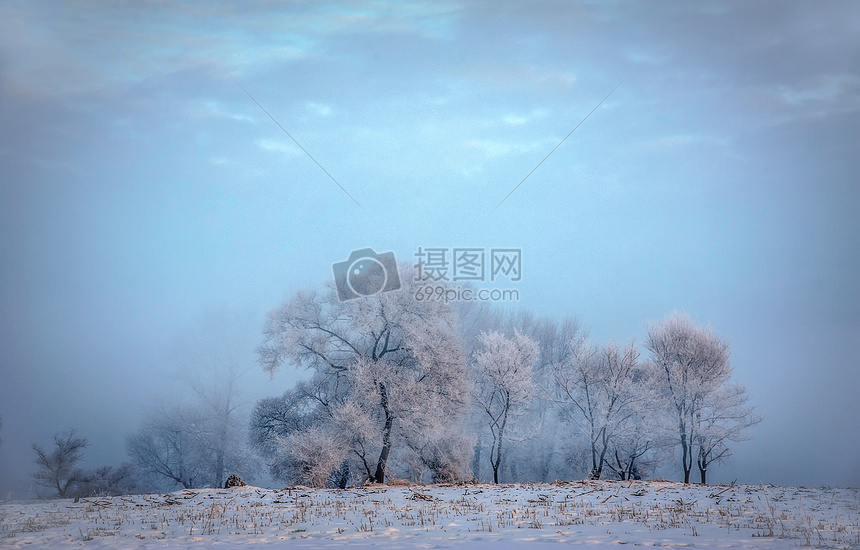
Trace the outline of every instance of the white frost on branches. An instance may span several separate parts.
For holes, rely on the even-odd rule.
[[[519,413],[532,395],[533,389],[533,369],[539,358],[539,348],[537,343],[532,339],[515,330],[513,337],[509,338],[498,332],[481,333],[479,340],[484,348],[475,355],[475,377],[473,395],[476,402],[486,415],[485,421],[491,433],[492,441],[490,459],[495,484],[499,482],[499,469],[502,461],[506,429],[511,418]]]

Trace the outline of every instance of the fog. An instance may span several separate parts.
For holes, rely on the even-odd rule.
[[[91,441],[84,465],[118,464],[126,459],[125,438],[158,402],[191,399],[194,367],[185,357],[187,335],[216,323],[233,345],[242,368],[243,402],[280,394],[304,373],[284,369],[270,379],[256,361],[266,314],[300,288],[321,288],[351,251],[369,246],[412,262],[419,247],[521,248],[523,257],[517,307],[552,317],[577,316],[597,342],[644,339],[647,324],[679,309],[730,341],[735,377],[746,385],[763,420],[728,461],[712,470],[711,481],[816,486],[860,486],[860,287],[860,193],[856,147],[860,117],[860,7],[855,3],[518,2],[292,3],[111,5],[11,1],[0,9],[0,496],[32,497],[33,441],[46,445],[53,434],[73,428]],[[617,85],[618,89],[499,206],[499,202]],[[331,179],[242,89],[246,90],[332,175]]]

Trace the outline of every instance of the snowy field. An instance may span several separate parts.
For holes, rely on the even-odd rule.
[[[860,548],[860,489],[816,489],[763,486],[687,486],[670,482],[582,482],[531,485],[409,486],[370,487],[341,490],[317,490],[301,487],[278,490],[254,488],[186,490],[173,493],[85,499],[0,504],[0,548],[194,548],[250,546],[303,548],[459,548],[468,550],[486,547],[520,549],[546,543],[602,547],[619,544],[713,548],[784,548],[815,547]]]

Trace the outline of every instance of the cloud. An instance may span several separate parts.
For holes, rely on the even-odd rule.
[[[293,142],[285,140],[265,139],[257,139],[257,145],[264,150],[273,152],[282,153],[290,155],[297,155],[301,154],[301,151]]]
[[[543,66],[523,64],[494,63],[481,67],[475,67],[473,74],[486,84],[495,87],[511,87],[515,88],[528,87],[537,87],[561,90],[566,90],[573,86],[578,78],[571,72]]]
[[[648,149],[657,150],[663,150],[677,148],[690,145],[701,140],[697,136],[689,135],[669,135],[667,136],[663,136],[644,142],[643,146]]]
[[[507,125],[514,126],[520,126],[525,125],[537,119],[545,118],[550,113],[544,109],[533,109],[530,114],[526,115],[522,114],[507,114],[502,117],[502,122]]]
[[[12,1],[0,3],[0,59],[4,59],[2,83],[6,88],[17,93],[51,97],[94,92],[112,92],[154,78],[191,70],[198,70],[220,78],[233,78],[301,59],[339,56],[328,44],[337,38],[352,33],[416,33],[430,37],[440,37],[448,33],[449,19],[457,9],[456,4],[414,3],[405,8],[395,2],[378,2],[363,8],[320,3],[294,4],[276,10],[265,0],[244,2],[240,4],[134,3],[111,3],[85,2],[74,5]]]
[[[233,112],[228,109],[224,103],[213,100],[197,100],[192,103],[191,114],[206,118],[226,118],[241,122],[246,122],[256,124],[257,120],[253,117],[244,113],[238,112]]]
[[[730,140],[722,137],[699,134],[671,134],[667,135],[657,135],[652,138],[639,143],[639,147],[646,150],[667,152],[699,145],[719,147],[726,147],[732,144]]]
[[[628,51],[626,58],[630,61],[635,64],[656,66],[665,64],[669,60],[669,56],[662,56],[639,49]]]
[[[797,106],[814,103],[819,104],[828,102],[836,106],[850,106],[857,109],[860,98],[860,76],[851,74],[820,74],[792,86],[780,86],[778,94],[785,102]]]
[[[559,141],[557,140],[543,140],[527,142],[519,141],[506,141],[487,139],[472,139],[464,143],[465,147],[479,151],[488,158],[496,158],[506,156],[512,154],[519,154],[541,149],[549,146],[550,148]]]
[[[305,102],[305,108],[310,111],[320,116],[332,116],[332,110],[331,106],[325,104],[314,102]]]
[[[509,114],[504,116],[502,120],[506,124],[514,126],[518,126],[526,124],[529,120],[528,117],[513,115]]]

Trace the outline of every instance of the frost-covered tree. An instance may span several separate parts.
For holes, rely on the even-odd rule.
[[[535,373],[536,391],[523,421],[529,425],[529,435],[525,443],[528,450],[523,460],[523,466],[532,466],[533,470],[531,480],[548,482],[562,477],[579,477],[564,458],[574,441],[570,440],[562,441],[557,435],[565,414],[556,406],[550,389],[553,384],[553,366],[564,362],[571,352],[570,342],[576,342],[583,338],[584,332],[581,324],[577,319],[568,317],[558,321],[548,318],[538,319],[532,326],[522,325],[525,332],[539,343],[540,357]]]
[[[247,444],[245,426],[234,418],[227,419],[227,426],[220,425],[221,419],[212,415],[210,410],[204,406],[198,405],[162,406],[147,413],[141,428],[127,437],[126,448],[129,456],[141,476],[156,484],[168,487],[180,486],[184,488],[215,487],[224,486],[217,475],[220,466],[247,479],[253,479],[256,465],[252,450]],[[227,434],[223,456],[220,452],[223,433]]]
[[[313,426],[305,430],[295,432],[280,440],[282,451],[291,455],[296,464],[297,474],[297,481],[316,487],[324,487],[331,475],[344,463],[344,456],[349,452],[346,443],[334,433],[330,433],[331,425]]]
[[[142,476],[158,484],[166,483],[169,488],[178,485],[187,489],[206,486],[208,480],[206,448],[198,428],[206,422],[203,415],[193,408],[188,406],[156,409],[149,413],[140,429],[127,437],[126,446],[128,454]]]
[[[160,487],[222,487],[229,473],[238,474],[247,480],[254,477],[257,461],[247,438],[247,410],[241,398],[242,376],[254,366],[254,334],[246,328],[250,321],[236,312],[223,308],[214,308],[206,311],[192,326],[176,335],[168,352],[175,367],[174,376],[184,383],[166,388],[166,392],[175,391],[175,395],[162,395],[162,401],[157,407],[147,412],[141,427],[127,438],[127,452],[142,477]]]
[[[728,344],[714,333],[712,329],[697,326],[689,316],[675,312],[660,323],[649,326],[646,347],[651,354],[651,361],[662,374],[663,393],[671,411],[678,444],[681,448],[681,457],[685,483],[689,483],[690,474],[695,460],[700,460],[706,472],[707,465],[725,454],[725,443],[731,439],[721,435],[722,430],[735,424],[722,417],[720,402],[726,404],[725,412],[745,403],[745,397],[739,403],[737,394],[731,398],[731,387],[727,385],[732,375]],[[739,431],[731,437],[737,438]]]
[[[301,292],[269,315],[263,345],[259,348],[260,360],[265,370],[272,373],[286,365],[307,369],[311,375],[302,387],[302,394],[324,412],[318,416],[326,425],[315,424],[302,430],[320,437],[325,434],[340,439],[330,450],[341,449],[364,478],[377,483],[384,483],[392,453],[409,448],[407,441],[426,438],[433,434],[444,434],[447,426],[457,424],[462,416],[467,394],[465,360],[455,329],[455,319],[451,307],[443,301],[417,298],[421,289],[411,265],[400,264],[401,289],[341,302],[332,284],[323,292]],[[300,438],[301,429],[293,438]]]
[[[429,481],[435,483],[447,483],[461,481],[470,477],[471,473],[469,466],[474,450],[475,441],[473,435],[465,430],[461,422],[444,424],[425,431],[414,432],[405,441],[412,454],[413,459],[410,478],[418,483],[425,480],[423,476],[425,472],[429,473]],[[404,459],[409,463],[409,455],[404,452]]]
[[[327,421],[328,415],[300,384],[298,388],[290,389],[281,396],[261,399],[255,406],[251,414],[250,427],[250,438],[252,446],[266,462],[273,478],[288,483],[301,477],[300,465],[289,452],[284,452],[282,442],[291,435],[306,430],[313,426]]]
[[[539,348],[535,341],[516,330],[510,339],[500,332],[483,333],[479,338],[483,348],[475,356],[475,376],[473,394],[474,400],[484,414],[485,426],[489,429],[492,440],[490,451],[490,462],[493,472],[493,483],[499,483],[499,470],[503,457],[506,429],[510,420],[521,411],[532,395],[534,383],[533,378],[533,369],[539,358]]]
[[[54,448],[49,451],[34,442],[31,446],[36,454],[37,471],[31,475],[37,484],[56,491],[59,498],[66,498],[70,491],[81,478],[82,471],[76,466],[83,457],[83,451],[90,445],[85,438],[77,437],[74,429],[64,434],[57,434],[53,436]]]
[[[600,479],[610,450],[615,442],[637,428],[635,424],[637,407],[647,397],[636,383],[640,368],[638,362],[639,352],[633,342],[623,347],[612,342],[602,347],[596,347],[585,341],[570,344],[572,350],[565,360],[553,365],[554,389],[557,396],[557,402],[565,413],[567,419],[586,435],[590,449],[591,463],[590,478]]]
[[[697,417],[698,424],[696,437],[697,457],[696,461],[700,474],[701,483],[706,485],[708,466],[714,462],[720,462],[732,454],[728,443],[750,439],[746,429],[761,422],[761,417],[755,414],[753,408],[746,405],[749,397],[744,386],[738,383],[724,384],[719,390],[708,395],[702,408]]]
[[[641,480],[653,466],[647,458],[654,450],[654,440],[651,434],[640,432],[634,432],[616,438],[609,452],[605,465],[610,470],[621,480]]]
[[[660,393],[662,389],[660,373],[653,364],[647,361],[638,363],[632,374],[631,383],[628,388],[636,398],[630,401],[627,406],[630,416],[623,424],[612,439],[607,453],[605,465],[620,480],[645,478],[650,476],[661,464],[671,456],[671,450],[675,440],[674,433],[670,429],[672,419],[668,414]]]
[[[510,338],[517,331],[539,343],[539,358],[534,366],[532,375],[534,390],[529,398],[518,411],[514,422],[505,427],[504,458],[499,467],[499,478],[521,481],[549,481],[576,475],[566,459],[571,440],[558,438],[559,410],[547,396],[547,389],[552,385],[549,365],[559,361],[568,351],[566,347],[567,342],[578,339],[581,333],[580,323],[571,317],[561,321],[538,316],[527,310],[506,311],[483,304],[465,303],[458,308],[458,325],[465,348],[468,352],[468,363],[474,367],[476,354],[484,349],[479,337],[482,333],[499,332]],[[493,450],[492,434],[486,425],[489,419],[485,410],[476,404],[470,412],[468,431],[474,434],[476,440],[472,462],[472,471],[478,479],[492,479],[493,473],[489,458]]]
[[[224,308],[212,308],[199,318],[195,324],[176,336],[170,351],[172,359],[179,370],[180,376],[194,393],[200,443],[208,449],[206,463],[212,470],[205,475],[206,484],[222,488],[228,474],[235,473],[237,455],[249,455],[243,431],[238,428],[247,423],[247,408],[242,399],[242,378],[254,365],[255,332],[246,329],[251,320],[237,312]],[[250,466],[247,460],[243,460],[243,466]],[[183,402],[188,399],[183,394]]]

